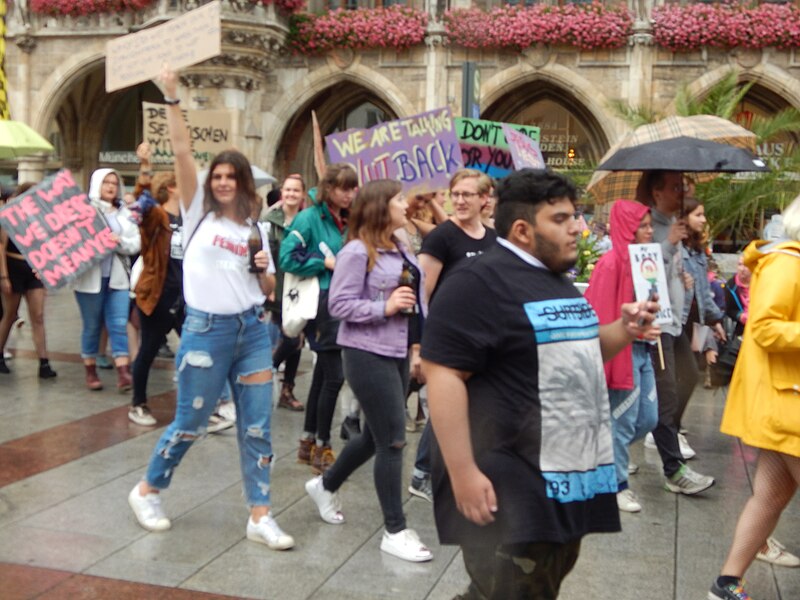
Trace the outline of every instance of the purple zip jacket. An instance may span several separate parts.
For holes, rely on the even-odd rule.
[[[378,257],[372,270],[367,272],[368,257],[366,248],[361,240],[352,240],[338,253],[330,288],[328,303],[330,314],[341,321],[336,342],[342,346],[357,349],[392,358],[405,358],[408,353],[408,340],[409,316],[401,314],[385,317],[385,302],[397,287],[402,270],[403,254],[395,250],[378,250]],[[403,252],[410,262],[420,270],[420,290],[424,289],[424,275],[415,257],[406,247],[402,246]],[[423,316],[427,313],[427,305],[422,301]]]

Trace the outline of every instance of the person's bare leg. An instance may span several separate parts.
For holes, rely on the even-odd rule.
[[[745,506],[738,520],[730,550],[721,571],[721,575],[741,578],[774,529],[783,510],[795,493],[800,475],[800,459],[789,457],[773,451],[761,450],[758,459],[754,483],[754,493]],[[787,464],[786,457],[797,462],[794,475]]]
[[[16,318],[21,299],[21,294],[13,293],[9,294],[2,294],[3,317],[0,321],[0,357],[2,357],[2,353],[5,349],[7,344],[11,329]]]
[[[36,289],[28,290],[25,294],[29,317],[32,329],[32,337],[37,354],[40,359],[47,359],[46,337],[44,325],[44,306],[46,294],[43,288]]]

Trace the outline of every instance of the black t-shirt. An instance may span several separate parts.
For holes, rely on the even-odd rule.
[[[497,235],[493,229],[485,228],[485,236],[481,239],[475,239],[466,234],[461,228],[451,221],[447,221],[439,225],[424,238],[420,254],[427,254],[439,260],[443,265],[437,284],[437,290],[446,277],[468,262],[467,260],[478,256],[495,245]]]
[[[566,543],[592,532],[611,532],[620,530],[609,407],[598,334],[599,321],[592,308],[566,278],[533,266],[506,248],[497,245],[452,275],[439,289],[431,305],[422,342],[422,358],[445,366],[473,373],[467,382],[471,439],[477,464],[493,483],[500,507],[494,524],[482,528],[467,521],[458,512],[438,448],[434,453],[433,478],[436,522],[442,544],[508,544],[532,542]]]

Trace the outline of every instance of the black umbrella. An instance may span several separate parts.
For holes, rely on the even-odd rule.
[[[768,167],[760,158],[748,150],[726,144],[691,137],[683,136],[620,149],[606,161],[597,167],[600,171],[635,171],[664,170],[684,172],[768,172]]]

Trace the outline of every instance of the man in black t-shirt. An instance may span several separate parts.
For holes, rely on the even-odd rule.
[[[577,560],[581,538],[587,533],[619,531],[609,405],[602,364],[638,336],[656,337],[659,330],[651,325],[657,303],[623,304],[622,319],[601,327],[592,308],[563,275],[576,261],[579,228],[574,207],[575,187],[560,175],[526,169],[510,175],[498,184],[497,244],[453,274],[438,288],[423,335],[423,367],[428,382],[431,417],[442,459],[434,462],[433,486],[437,527],[442,544],[460,544],[471,583],[466,598],[556,598],[561,582]]]

